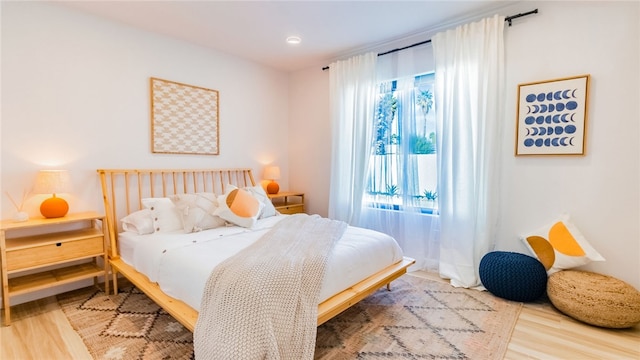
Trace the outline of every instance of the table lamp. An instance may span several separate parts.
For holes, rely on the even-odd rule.
[[[265,170],[264,177],[269,180],[271,180],[271,181],[267,186],[267,193],[270,194],[277,194],[279,190],[279,186],[277,182],[274,181],[280,178],[280,170],[278,166],[269,166],[265,168]]]
[[[64,170],[42,170],[38,172],[34,189],[34,193],[43,194],[52,194],[52,197],[44,200],[40,206],[40,213],[46,218],[56,218],[65,216],[67,214],[69,207],[67,202],[63,199],[56,196],[56,194],[68,192],[70,184],[70,179],[68,171]]]

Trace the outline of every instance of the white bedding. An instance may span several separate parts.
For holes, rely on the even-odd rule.
[[[127,263],[146,275],[151,281],[156,282],[165,293],[184,302],[199,312],[202,293],[206,282],[213,268],[227,258],[234,255],[258,239],[287,215],[279,215],[260,220],[251,230],[234,226],[214,229],[188,234],[179,231],[172,233],[158,233],[147,235],[138,235],[128,232],[119,233],[119,246],[121,258]],[[388,235],[374,231],[350,226],[336,245],[329,259],[320,297],[321,302],[337,293],[346,289],[365,278],[402,259],[402,251],[394,239]]]

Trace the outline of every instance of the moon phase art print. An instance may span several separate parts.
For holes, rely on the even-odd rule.
[[[522,84],[518,88],[518,99],[515,155],[584,155],[588,99],[588,91],[590,74],[572,77]]]

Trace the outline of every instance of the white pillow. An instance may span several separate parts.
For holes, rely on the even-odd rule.
[[[121,219],[123,231],[133,232],[139,235],[149,234],[154,233],[154,227],[152,215],[151,211],[148,209],[143,209],[132,213]]]
[[[264,204],[254,197],[251,193],[244,189],[232,188],[225,194],[218,197],[218,207],[213,214],[236,225],[251,229],[256,222],[264,205]]]
[[[143,206],[151,211],[154,229],[155,232],[170,232],[182,229],[183,227],[181,219],[173,202],[168,198],[143,198],[142,201]]]
[[[195,194],[180,194],[171,196],[171,199],[176,207],[181,217],[185,233],[198,232],[204,230],[220,227],[225,225],[225,220],[213,214],[218,207],[216,195],[212,193],[199,193]]]

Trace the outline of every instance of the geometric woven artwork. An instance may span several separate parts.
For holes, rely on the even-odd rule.
[[[150,81],[151,95],[151,111],[152,153],[219,155],[219,100],[218,91],[151,77]]]
[[[539,82],[520,84],[518,88],[516,155],[584,155],[588,99],[589,75],[578,76]]]

